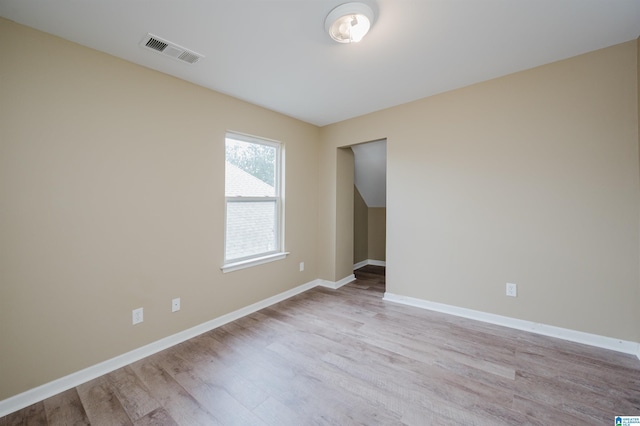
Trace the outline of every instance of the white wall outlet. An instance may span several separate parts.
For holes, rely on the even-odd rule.
[[[173,313],[174,312],[179,311],[181,306],[181,302],[180,298],[173,298],[172,301],[171,308]]]
[[[134,325],[143,322],[143,307],[135,309],[132,312],[132,324]]]
[[[304,271],[305,266],[304,263],[305,262],[300,262],[299,267],[300,272]]]
[[[517,295],[517,285],[514,283],[507,283],[506,286],[506,295],[512,297],[516,297]]]

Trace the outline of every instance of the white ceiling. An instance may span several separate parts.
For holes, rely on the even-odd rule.
[[[324,30],[324,19],[331,9],[348,0],[0,0],[0,16],[218,91],[317,125],[325,125],[417,99],[633,39],[640,35],[640,0],[361,0],[374,8],[378,16],[368,36],[359,44],[343,45],[332,42]],[[148,32],[207,56],[192,66],[144,49],[137,44]]]
[[[386,140],[380,140],[351,146],[354,153],[354,183],[368,207],[386,207]]]

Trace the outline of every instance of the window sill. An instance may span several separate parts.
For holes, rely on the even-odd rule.
[[[283,259],[290,253],[288,252],[280,252],[257,258],[226,264],[221,267],[222,272],[225,273],[247,268],[266,263]]]

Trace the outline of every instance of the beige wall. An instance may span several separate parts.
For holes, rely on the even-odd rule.
[[[350,275],[353,262],[353,160],[342,146],[388,138],[388,292],[630,340],[640,341],[640,194],[637,41],[624,44],[325,127],[321,129],[13,23],[0,18],[0,47],[6,60],[0,62],[0,339],[3,343],[0,367],[0,400],[317,278],[336,281]],[[224,134],[227,129],[284,141],[286,153],[286,248],[292,254],[285,260],[227,274],[220,273],[223,256]],[[504,295],[504,282],[517,282],[520,296],[508,300]],[[145,307],[145,323],[131,326],[131,309]],[[182,311],[170,314],[170,299],[182,297]],[[298,262],[305,261],[305,272],[298,272]]]
[[[21,26],[0,18],[0,49],[5,59],[0,61],[0,320],[0,400],[318,278],[317,246],[319,128]],[[220,271],[223,260],[224,168],[224,136],[227,129],[283,141],[286,153],[286,249],[291,252],[287,259],[227,274]],[[131,326],[131,309],[144,306],[144,323]],[[173,297],[182,297],[182,311],[172,314],[169,305]],[[299,273],[298,262],[305,261],[306,270]]]
[[[637,93],[637,106],[638,134],[638,142],[640,147],[640,37],[636,40],[637,52],[636,58],[637,78],[637,87],[636,85]],[[640,279],[638,283],[637,300],[637,306],[640,306]],[[637,322],[637,327],[638,333],[640,336],[640,315],[638,315]],[[639,153],[639,163],[640,161],[640,151]],[[640,260],[638,266],[640,269]]]
[[[354,235],[353,239],[354,251],[354,264],[367,260],[373,260],[386,261],[386,208],[369,208],[356,187],[354,185]]]
[[[387,292],[593,333],[639,342],[639,202],[637,41],[626,43],[321,128],[323,163],[333,163],[335,148],[365,141],[387,138],[388,169],[387,206]],[[321,203],[321,233],[337,214],[330,204]],[[505,297],[505,282],[518,283],[518,298]],[[322,186],[338,185],[332,172],[321,174]]]
[[[317,251],[318,274],[320,279],[331,281],[336,281],[336,263],[335,259],[336,247],[336,192],[337,178],[336,174],[337,166],[337,151],[336,147],[329,144],[320,144],[320,154],[318,160],[319,167],[318,194],[319,203],[318,220],[318,242]],[[322,135],[322,128],[319,133]]]
[[[368,234],[369,230],[368,221],[368,208],[358,189],[354,186],[354,248],[354,265],[368,259]]]
[[[368,259],[382,261],[386,261],[386,208],[369,208],[367,214],[368,212]]]
[[[354,222],[354,155],[351,149],[337,149],[337,172],[336,203],[338,211],[336,223],[336,249],[335,256],[336,273],[331,281],[338,281],[353,274],[353,270],[354,260],[353,256],[354,250],[353,246]]]

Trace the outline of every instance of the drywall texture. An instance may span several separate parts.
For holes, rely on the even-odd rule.
[[[636,85],[637,93],[637,105],[638,135],[638,142],[640,147],[640,37],[636,39],[637,53],[636,57],[637,79],[637,87]],[[638,283],[636,302],[636,306],[640,306],[640,279]],[[640,336],[640,314],[637,317],[637,327],[638,333]],[[640,161],[640,151],[639,153],[639,163]],[[638,355],[640,358],[640,348]],[[639,269],[640,267],[640,261],[639,263]],[[640,216],[639,219],[640,222]]]
[[[381,208],[368,208],[368,259],[382,261],[386,261],[386,208]]]
[[[354,253],[354,264],[368,259],[373,260],[386,261],[386,208],[369,208],[361,196],[356,186],[354,186],[354,235],[353,239]]]
[[[336,188],[336,203],[339,213],[336,222],[336,246],[335,255],[336,275],[332,281],[336,282],[353,274],[353,270],[354,260],[353,256],[354,250],[353,246],[354,224],[354,154],[351,149],[338,149],[337,154],[337,180],[338,184]]]
[[[318,128],[22,26],[0,18],[0,49],[7,60],[0,60],[0,334],[2,344],[0,368],[0,400],[316,279],[319,133]],[[226,274],[222,273],[224,226],[224,138],[226,129],[283,141],[286,155],[286,250],[291,252],[287,259]],[[144,323],[131,326],[131,309],[144,306]],[[172,315],[169,304],[174,297],[182,298],[182,310]],[[306,270],[299,273],[298,262],[305,261]]]
[[[354,265],[368,259],[368,234],[369,230],[368,223],[368,208],[356,186],[354,186],[354,243]]]
[[[640,342],[638,301],[639,265],[639,201],[637,40],[611,47],[321,128],[323,162],[331,162],[337,147],[387,137],[387,292],[623,339]],[[322,204],[321,226],[326,228],[341,209]],[[505,282],[518,283],[518,298],[505,297]],[[322,185],[337,185],[334,174],[323,174]]]

